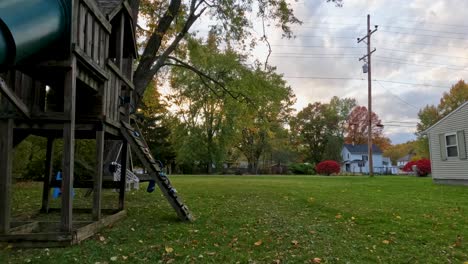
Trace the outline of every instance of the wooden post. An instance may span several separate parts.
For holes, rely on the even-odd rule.
[[[105,133],[102,127],[96,132],[96,170],[94,178],[93,193],[93,204],[92,217],[95,222],[101,219],[101,210],[102,188],[103,167],[104,151]]]
[[[123,211],[124,207],[125,198],[126,180],[126,175],[128,159],[128,142],[125,140],[122,141],[121,160],[121,173],[119,193],[119,205],[118,209]]]
[[[122,72],[123,66],[123,52],[124,40],[125,18],[123,14],[120,14],[120,22],[117,30],[116,49],[116,63],[120,71],[121,70]],[[121,88],[119,87],[115,87],[119,89]]]
[[[71,120],[64,124],[63,137],[63,142],[64,146],[63,151],[62,180],[62,189],[63,187],[62,196],[61,219],[61,227],[63,231],[71,232],[73,228],[72,216],[73,206],[73,199],[72,194],[73,190],[74,168],[75,126],[76,95],[76,59],[73,54],[71,57],[71,69],[65,74],[64,87],[64,114]]]
[[[53,145],[54,139],[52,138],[48,138],[47,140],[46,157],[45,165],[44,178],[43,186],[42,205],[41,211],[47,213],[48,213],[49,209],[50,186],[50,183],[53,176],[53,165],[52,167],[53,159]]]
[[[9,119],[5,120],[0,120],[0,234],[7,234],[10,228],[11,206],[11,199],[12,177],[11,173],[12,167],[13,134],[13,119]]]

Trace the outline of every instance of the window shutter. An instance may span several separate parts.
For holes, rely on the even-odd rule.
[[[441,159],[443,161],[447,160],[447,154],[446,145],[446,141],[445,134],[439,134],[440,153]]]
[[[461,159],[467,159],[466,146],[465,141],[465,137],[464,130],[460,130],[462,131],[457,131],[458,150],[460,160]]]

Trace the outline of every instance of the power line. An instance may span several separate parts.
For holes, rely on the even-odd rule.
[[[328,80],[346,80],[359,81],[363,81],[366,80],[362,78],[342,77],[335,77],[315,76],[283,76],[284,78],[291,79],[307,79]],[[439,88],[446,88],[451,86],[449,85],[445,86],[439,85],[433,85],[425,83],[416,83],[399,81],[387,80],[374,79],[371,81],[376,81],[395,84],[409,85],[418,86],[423,86]]]
[[[420,109],[415,106],[402,99],[402,98],[392,92],[383,86],[380,82],[381,81],[376,80],[376,83],[380,85],[380,87],[381,87],[395,97],[405,104],[417,110],[418,110]]]
[[[411,65],[420,67],[433,68],[435,67],[433,66],[440,66],[445,68],[445,69],[457,71],[468,71],[467,69],[463,68],[456,68],[441,64],[427,65],[413,63],[401,61],[396,61],[380,59],[375,59],[379,62],[383,62],[392,64]]]
[[[382,30],[382,32],[387,33],[399,34],[404,35],[418,36],[429,37],[437,38],[452,39],[457,40],[468,41],[468,39],[466,38],[457,37],[441,36],[425,34],[412,33],[400,32],[392,31]]]

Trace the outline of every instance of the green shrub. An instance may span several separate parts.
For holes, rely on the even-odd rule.
[[[309,163],[294,163],[289,166],[289,170],[294,174],[309,175],[313,175],[315,174],[314,165]]]

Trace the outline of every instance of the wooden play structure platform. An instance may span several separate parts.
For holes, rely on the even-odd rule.
[[[141,133],[137,128],[133,115],[136,109],[136,98],[132,77],[134,60],[138,55],[131,9],[126,0],[5,0],[0,2],[0,218],[0,242],[6,242],[15,246],[52,247],[75,244],[91,236],[101,228],[117,221],[125,216],[124,203],[127,170],[129,166],[129,153],[135,153],[148,172],[140,177],[140,181],[155,181],[181,220],[192,221],[192,215],[171,184],[168,178],[161,170],[161,165],[153,158]],[[35,135],[47,138],[46,165],[43,188],[42,213],[60,212],[60,221],[48,222],[36,220],[18,221],[11,217],[12,191],[12,161],[14,148],[30,135]],[[76,139],[93,139],[96,143],[96,165],[92,181],[80,182],[74,174],[74,163],[75,143]],[[105,154],[116,150],[105,146],[117,144],[122,146],[118,161],[121,167],[120,181],[115,182],[107,174],[109,163]],[[92,188],[92,208],[73,208],[73,188]],[[102,209],[102,188],[118,189],[118,208]],[[61,168],[52,168],[53,142],[57,139],[63,139],[63,159]],[[61,208],[49,208],[50,189],[54,187],[62,187]],[[74,220],[74,212],[89,213],[88,221]],[[57,169],[61,170],[62,180],[56,180],[53,176]]]

